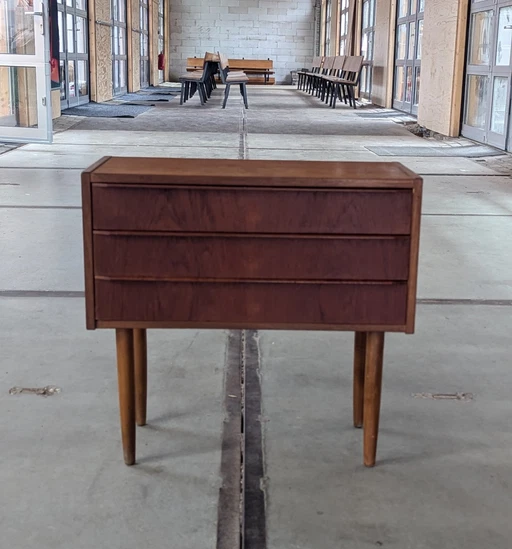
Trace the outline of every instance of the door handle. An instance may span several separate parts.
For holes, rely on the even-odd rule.
[[[40,16],[42,17],[43,16],[43,12],[42,11],[40,12],[25,12],[25,15]]]

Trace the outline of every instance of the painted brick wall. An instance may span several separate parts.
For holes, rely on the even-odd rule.
[[[314,51],[314,0],[170,0],[171,39],[170,69],[173,80],[185,71],[187,57],[202,57],[206,51],[221,51],[231,58],[273,59],[277,84],[289,82],[291,71],[310,64]]]

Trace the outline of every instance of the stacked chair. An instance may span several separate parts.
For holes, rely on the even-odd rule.
[[[178,79],[181,83],[181,88],[180,105],[186,102],[189,98],[193,97],[197,90],[200,99],[201,105],[204,105],[211,95],[212,91],[216,88],[215,77],[218,71],[218,55],[206,52],[203,63],[203,69],[198,71],[193,71],[183,75]]]
[[[335,57],[325,57],[320,59],[317,57],[313,59],[312,67],[310,71],[299,71],[298,76],[298,88],[317,97],[333,108],[336,108],[336,102],[338,98],[355,109],[356,108],[355,89],[358,86],[364,59],[363,56],[337,56]]]

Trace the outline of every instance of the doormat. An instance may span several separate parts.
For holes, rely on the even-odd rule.
[[[409,114],[398,111],[389,111],[388,110],[381,112],[372,112],[374,113],[366,112],[356,113],[356,115],[362,118],[369,119],[390,119],[394,118],[404,120],[402,119],[414,120],[416,119],[414,115]]]
[[[90,103],[82,106],[70,108],[62,111],[62,115],[89,117],[116,118],[135,118],[139,115],[151,109],[151,106],[118,104],[104,104]]]
[[[125,101],[130,103],[138,101],[166,102],[167,102],[174,98],[176,94],[171,94],[149,93],[142,92],[138,93],[129,93],[119,96],[114,99],[117,101]]]
[[[500,156],[505,154],[504,152],[489,146],[483,145],[471,145],[467,146],[422,147],[392,146],[387,147],[377,146],[373,147],[369,146],[364,148],[379,156],[421,157],[452,157],[475,158],[495,156]]]

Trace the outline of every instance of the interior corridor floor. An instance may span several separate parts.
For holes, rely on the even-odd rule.
[[[257,481],[266,505],[250,518],[260,531],[247,533],[247,549],[372,549],[509,549],[512,537],[512,373],[510,353],[512,326],[512,179],[506,170],[508,155],[496,164],[462,156],[459,148],[473,144],[465,139],[440,141],[419,138],[391,119],[360,116],[375,110],[331,109],[296,89],[250,87],[247,112],[233,89],[226,110],[221,110],[221,89],[202,108],[196,96],[181,108],[176,98],[133,119],[61,118],[53,145],[30,144],[0,153],[0,487],[0,546],[15,549],[215,549],[238,549],[237,516],[223,516],[234,530],[218,533],[218,521],[226,379],[230,364],[230,338],[225,331],[170,331],[149,333],[149,381],[148,426],[138,430],[138,464],[130,469],[123,464],[119,429],[114,334],[107,330],[85,331],[80,182],[80,171],[105,155],[155,157],[266,159],[400,161],[424,177],[424,188],[416,334],[387,336],[377,467],[366,470],[362,465],[362,432],[352,429],[352,333],[275,332],[252,333],[252,365],[261,388],[261,415],[249,419],[261,435],[263,477]],[[56,385],[62,391],[52,396],[8,393],[12,387],[34,388]],[[443,156],[428,156],[416,147],[444,148]],[[395,150],[404,156],[378,156]],[[459,398],[432,398],[439,393]]]

